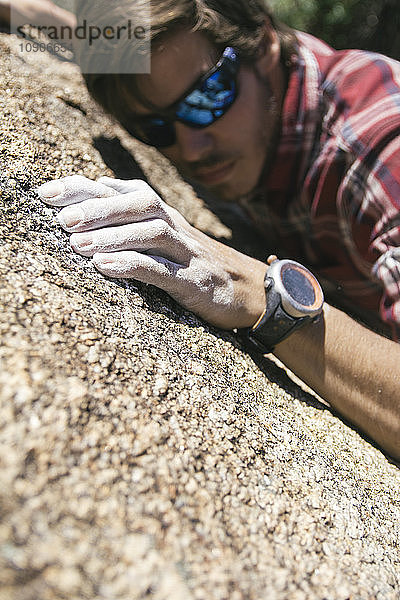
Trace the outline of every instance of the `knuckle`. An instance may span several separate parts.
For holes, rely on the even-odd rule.
[[[151,187],[146,181],[139,179],[135,180],[130,181],[134,186],[135,192],[139,193],[144,196],[150,195],[148,194],[155,191],[151,188]]]
[[[172,225],[171,208],[165,203],[159,195],[148,183],[143,180],[134,180],[136,189],[127,193],[126,199],[129,199],[130,209],[135,212],[139,211],[145,217],[150,217],[162,219]]]
[[[151,209],[159,211],[163,209],[164,203],[163,201],[154,189],[150,185],[143,181],[141,182],[139,190],[147,204]]]
[[[165,211],[164,210],[163,203],[162,201],[157,194],[153,193],[155,194],[150,195],[148,199],[148,204],[149,210],[155,214],[164,215]]]
[[[172,237],[172,231],[168,223],[167,223],[162,219],[157,219],[154,223],[153,228],[154,226],[154,239],[157,241],[162,241],[168,239]]]
[[[163,202],[156,193],[148,185],[147,188],[140,189],[133,191],[127,193],[126,200],[129,204],[129,209],[134,213],[141,213],[145,217],[164,217]]]

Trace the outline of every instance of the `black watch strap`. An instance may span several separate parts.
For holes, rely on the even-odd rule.
[[[314,319],[308,316],[297,318],[292,317],[282,308],[280,294],[276,292],[273,286],[267,291],[266,298],[266,309],[254,327],[238,330],[238,334],[243,342],[252,349],[265,354],[272,352],[275,346],[282,341],[292,333]],[[266,285],[268,282],[268,278],[266,278]]]
[[[288,259],[279,260],[275,255],[271,255],[267,260],[269,267],[265,275],[264,284],[266,295],[266,307],[262,315],[253,327],[238,330],[238,334],[244,343],[252,349],[265,354],[273,351],[274,347],[295,331],[307,324],[319,320],[323,308],[324,298],[322,289],[316,278],[306,267],[295,261]]]

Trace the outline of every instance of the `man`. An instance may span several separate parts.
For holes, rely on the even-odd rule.
[[[58,217],[63,228],[70,233],[73,250],[92,259],[97,269],[108,276],[132,278],[161,287],[187,308],[218,327],[239,330],[263,352],[271,351],[302,379],[393,456],[400,460],[400,345],[384,336],[391,334],[397,342],[400,330],[400,65],[380,56],[360,52],[338,53],[316,39],[277,26],[262,0],[153,0],[152,5],[152,41],[151,74],[134,76],[86,75],[90,93],[137,138],[156,147],[177,166],[181,173],[207,187],[225,201],[242,203],[280,258],[293,259],[309,266],[321,282],[329,301],[323,305],[317,282],[300,266],[276,261],[274,256],[265,264],[233,250],[199,232],[142,181],[126,182],[104,178],[97,183],[77,176],[46,184],[38,190],[45,203],[64,207]],[[79,18],[94,22],[102,17],[101,3],[81,1]],[[118,9],[139,11],[138,2],[119,0]],[[79,61],[91,63],[87,53]]]

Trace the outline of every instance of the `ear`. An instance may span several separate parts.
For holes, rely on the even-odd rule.
[[[264,25],[264,34],[259,47],[259,54],[255,63],[255,68],[259,76],[270,78],[272,74],[279,68],[281,52],[280,41],[277,32],[273,27],[269,18],[266,18]]]

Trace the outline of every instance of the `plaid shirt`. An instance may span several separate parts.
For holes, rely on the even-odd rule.
[[[302,261],[316,274],[323,286],[328,301],[365,322],[382,333],[400,341],[400,63],[377,54],[354,50],[335,51],[322,42],[306,34],[298,33],[298,54],[290,71],[282,118],[282,128],[276,155],[263,183],[263,193],[243,201],[244,207],[262,229],[281,258],[288,257]]]

